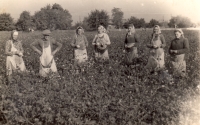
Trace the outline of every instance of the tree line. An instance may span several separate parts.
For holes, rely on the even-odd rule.
[[[78,26],[82,26],[84,29],[89,30],[93,30],[97,28],[97,26],[101,24],[107,28],[108,26],[112,26],[115,28],[127,28],[128,24],[132,23],[133,25],[134,23],[135,28],[151,28],[155,25],[159,25],[162,27],[174,27],[176,26],[180,28],[185,28],[190,27],[194,25],[190,20],[190,19],[186,17],[180,16],[170,17],[172,18],[168,21],[170,22],[164,21],[160,21],[160,22],[152,18],[149,22],[145,22],[144,18],[139,18],[132,16],[129,19],[125,20],[124,17],[124,12],[119,8],[114,8],[110,11],[112,12],[111,18],[106,10],[93,10],[87,15],[89,16],[84,17],[83,21],[78,22],[77,21],[73,27],[72,24],[72,16],[68,10],[63,8],[58,4],[56,3],[52,5],[46,5],[46,6],[42,8],[33,15],[32,15],[27,11],[23,11],[20,15],[19,19],[15,22],[9,13],[4,13],[0,14],[0,31],[9,31],[15,29],[23,31],[27,31],[31,29],[38,30],[50,29],[53,30],[63,30],[72,29]]]

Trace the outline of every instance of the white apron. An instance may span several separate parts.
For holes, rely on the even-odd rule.
[[[52,55],[50,43],[49,42],[49,46],[45,48],[44,47],[44,42],[43,44],[42,51],[42,55],[40,57],[40,69],[39,74],[44,77],[49,76],[47,75],[51,72],[57,72],[57,68],[53,57]]]
[[[79,45],[81,47],[73,50],[75,51],[74,52],[75,64],[79,64],[78,65],[83,63],[87,61],[88,57],[87,55],[87,51],[85,45],[86,47],[84,39],[77,39],[77,35],[76,37],[76,45]]]
[[[98,60],[108,60],[109,58],[108,49],[106,48],[104,52],[102,52],[98,51],[97,46],[95,46],[95,58]],[[103,37],[98,37],[98,35],[95,42],[97,43],[101,43],[105,44],[106,43],[106,39],[104,38],[104,34]],[[108,46],[103,46],[106,47]]]
[[[7,75],[11,75],[13,70],[25,71],[26,70],[24,62],[22,58],[23,57],[21,57],[17,55],[13,55],[11,56],[7,56],[6,63]],[[15,52],[18,51],[14,46],[12,40],[11,42],[11,52]]]
[[[150,54],[151,54],[148,60],[147,66],[145,67],[150,68],[151,68],[156,71],[163,69],[164,67],[165,62],[164,61],[164,52],[163,48],[160,48],[156,49],[150,49]],[[153,45],[160,46],[161,46],[162,42],[161,41],[159,36],[157,40],[153,40],[151,41]]]
[[[88,58],[86,49],[83,50],[79,49],[75,49],[74,51],[75,61],[78,65],[79,64],[86,62]]]
[[[186,72],[186,61],[184,60],[185,54],[181,54],[181,55],[172,56],[171,59],[171,67],[174,75],[178,75],[179,77],[179,75],[184,76]]]

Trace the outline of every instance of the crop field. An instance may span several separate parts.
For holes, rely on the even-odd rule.
[[[96,32],[85,32],[89,45],[87,50],[89,58],[87,65],[83,66],[84,70],[78,74],[75,73],[75,68],[73,64],[73,49],[69,46],[75,31],[59,31],[53,31],[51,36],[63,45],[60,51],[55,55],[55,59],[58,70],[60,76],[51,75],[47,78],[43,78],[39,76],[39,55],[30,48],[30,45],[33,41],[42,37],[41,32],[37,31],[31,33],[23,32],[19,32],[19,40],[22,40],[24,51],[24,59],[26,67],[29,72],[21,74],[19,73],[13,73],[13,77],[9,85],[6,81],[6,75],[5,65],[6,61],[5,50],[5,43],[10,37],[10,32],[0,32],[0,114],[0,124],[11,125],[177,125],[181,124],[180,119],[180,112],[186,113],[190,110],[183,110],[183,100],[195,96],[199,92],[198,87],[200,78],[199,77],[200,74],[199,31],[187,30],[183,30],[185,36],[189,41],[190,48],[189,52],[186,56],[187,70],[188,74],[186,78],[177,80],[173,83],[165,83],[157,79],[157,76],[147,74],[144,67],[147,63],[148,55],[148,50],[146,46],[148,39],[152,31],[150,30],[145,31],[137,30],[140,39],[140,43],[138,48],[139,52],[139,66],[136,67],[133,65],[129,67],[123,64],[124,55],[122,51],[126,32],[122,31],[112,31],[108,34],[110,38],[111,44],[108,49],[110,58],[108,63],[95,62],[94,59],[92,41]],[[162,32],[165,38],[167,45],[165,48],[165,61],[167,69],[169,64],[169,57],[168,50],[171,40],[175,38],[172,30],[164,30]]]

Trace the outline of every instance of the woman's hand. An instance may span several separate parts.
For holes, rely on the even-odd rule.
[[[20,55],[20,51],[15,51],[11,53],[14,55]]]
[[[37,49],[37,53],[40,55],[42,55],[42,52],[38,50]]]
[[[57,50],[55,50],[52,52],[52,56],[54,56],[57,52]]]
[[[10,52],[10,56],[16,55],[16,51],[12,52]]]
[[[128,46],[129,45],[125,44],[125,48],[131,48],[135,46],[135,44],[132,44]]]
[[[170,50],[171,53],[173,53],[177,54],[179,52],[176,50]]]
[[[155,49],[159,47],[156,45],[151,46]]]
[[[17,54],[21,57],[24,55],[22,54],[24,53],[20,52]]]
[[[98,46],[101,44],[98,42],[95,44]]]
[[[80,45],[76,45],[76,48],[80,48]]]
[[[23,53],[20,51],[16,51],[16,54],[19,56],[23,56]]]

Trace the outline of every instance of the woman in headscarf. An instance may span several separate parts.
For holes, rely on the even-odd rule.
[[[75,35],[73,38],[72,42],[71,43],[72,48],[73,46],[74,52],[75,65],[80,66],[86,62],[88,58],[87,54],[87,50],[86,49],[88,46],[88,42],[86,37],[85,36],[84,34],[83,36],[84,30],[82,27],[77,27]]]
[[[111,44],[110,41],[109,36],[105,33],[106,31],[105,29],[101,24],[98,28],[98,34],[96,35],[95,36],[93,40],[92,45],[94,45],[95,59],[98,60],[108,60],[109,58],[107,46]]]
[[[174,32],[175,35],[175,39],[172,40],[171,43],[169,50],[169,51],[171,58],[171,68],[173,72],[174,75],[181,76],[185,76],[186,70],[186,66],[185,55],[189,50],[189,43],[187,38],[184,38],[184,34],[182,30],[180,29],[176,29]]]
[[[138,58],[137,45],[139,41],[138,36],[135,32],[135,28],[133,24],[130,24],[128,28],[128,33],[126,35],[124,43],[125,59],[125,63],[128,64],[128,65],[133,63],[133,60]]]
[[[57,69],[56,64],[54,60],[54,55],[61,49],[62,45],[62,44],[56,41],[52,38],[50,36],[51,33],[50,30],[44,30],[43,33],[43,38],[36,40],[30,45],[33,50],[37,52],[40,56],[40,65],[39,74],[44,77],[47,77],[50,72],[52,72],[57,73]],[[53,46],[56,45],[57,47],[57,48],[53,50]],[[35,46],[37,46],[41,49],[39,49]]]
[[[147,45],[148,48],[150,48],[150,54],[147,65],[146,66],[147,69],[150,70],[151,73],[156,73],[156,72],[161,70],[165,67],[164,56],[164,48],[166,45],[164,37],[161,32],[160,27],[157,25],[156,24],[153,28],[153,32],[151,36],[150,43],[148,44]]]
[[[24,51],[22,46],[22,42],[18,40],[18,32],[15,30],[14,29],[11,33],[11,38],[6,43],[5,49],[5,53],[7,57],[6,62],[6,67],[7,75],[9,76],[11,75],[13,71],[26,71],[26,69],[22,56],[23,58],[23,55]]]

